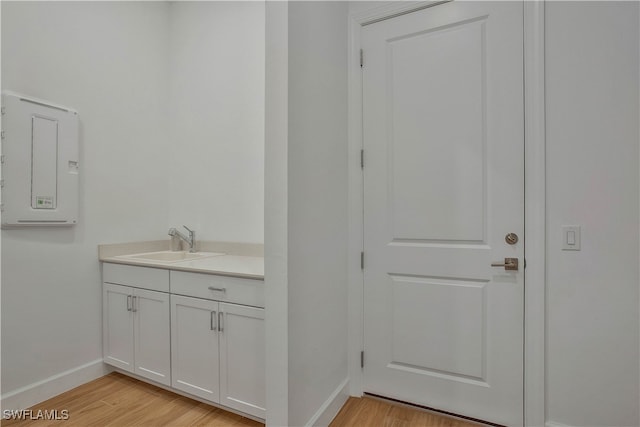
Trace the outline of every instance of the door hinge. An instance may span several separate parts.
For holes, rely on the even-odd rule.
[[[364,252],[361,252],[361,258],[360,256],[361,266],[362,271],[364,268]]]
[[[361,351],[360,358],[360,360],[361,368],[365,367],[364,366],[364,351]]]
[[[361,68],[363,67],[363,63],[364,57],[363,49],[360,49],[360,64]]]
[[[360,153],[360,157],[361,169],[365,168],[364,167],[364,149],[361,149]]]

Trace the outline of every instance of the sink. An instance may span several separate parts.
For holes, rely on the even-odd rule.
[[[156,252],[142,253],[127,255],[122,255],[121,258],[137,260],[168,262],[169,263],[183,261],[195,260],[203,258],[225,255],[224,253],[202,252],[191,253],[186,251],[160,251]]]

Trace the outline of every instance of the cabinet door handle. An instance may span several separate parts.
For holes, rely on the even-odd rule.
[[[133,312],[137,312],[138,311],[136,307],[136,302],[138,297],[137,296],[133,296],[132,299],[132,310]]]
[[[210,330],[215,331],[216,329],[216,311],[211,311],[210,316]]]
[[[132,297],[131,295],[127,295],[127,311],[132,311],[131,302],[132,304]]]
[[[219,312],[218,315],[218,330],[219,332],[223,332],[224,331],[224,327],[223,322],[224,314],[223,312]]]
[[[208,289],[212,291],[223,292],[221,293],[226,293],[226,288],[218,288],[211,286],[209,286]]]

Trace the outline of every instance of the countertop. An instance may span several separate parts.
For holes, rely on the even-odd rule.
[[[262,245],[244,244],[220,242],[200,242],[198,251],[222,253],[222,255],[211,256],[199,259],[167,262],[168,261],[134,259],[128,256],[135,254],[169,250],[169,241],[151,241],[120,244],[99,245],[99,261],[104,262],[190,272],[221,275],[239,277],[260,280],[264,280],[264,258],[262,254]]]

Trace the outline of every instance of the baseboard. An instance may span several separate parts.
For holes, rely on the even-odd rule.
[[[0,405],[4,411],[6,409],[17,410],[26,409],[32,406],[78,386],[103,376],[110,371],[103,362],[102,358],[55,375],[43,380],[4,394],[0,397],[1,401]]]
[[[545,423],[545,427],[573,427],[568,425],[559,423],[552,421],[546,421]]]
[[[321,426],[323,427],[328,426],[338,413],[349,397],[349,392],[348,388],[349,380],[348,378],[342,382],[306,424],[305,427],[317,426]]]

